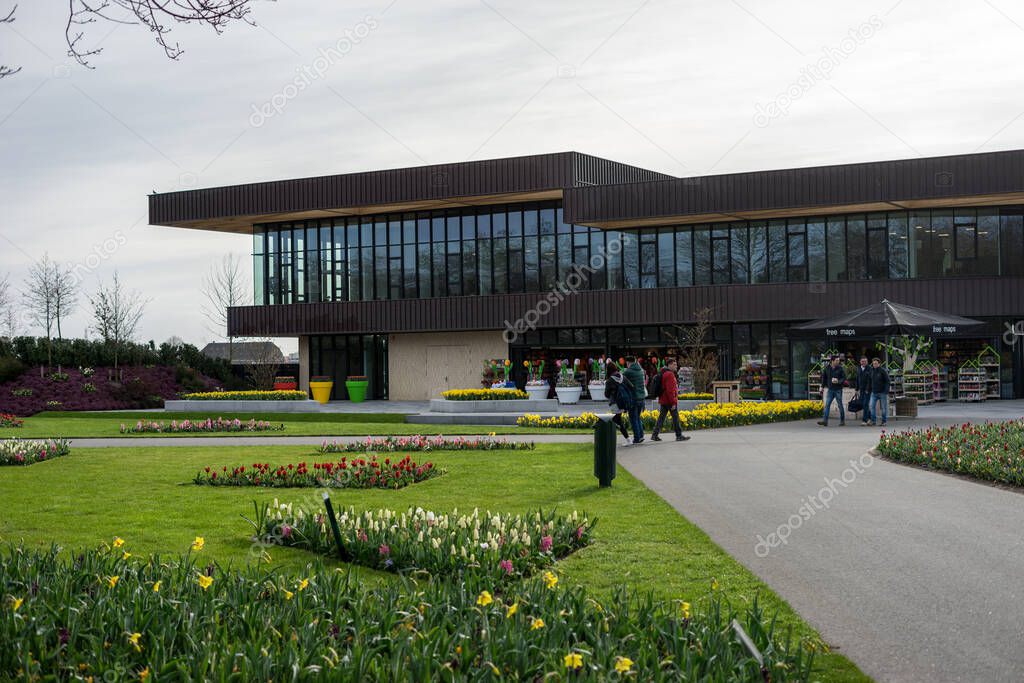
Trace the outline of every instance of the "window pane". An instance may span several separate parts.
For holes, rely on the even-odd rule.
[[[528,236],[537,235],[538,231],[538,214],[536,209],[526,209],[523,213],[523,217],[524,235]]]
[[[403,299],[416,298],[418,294],[417,291],[418,282],[417,277],[417,246],[414,244],[406,244],[403,248]]]
[[[870,279],[884,279],[888,277],[887,253],[887,245],[886,240],[888,232],[886,228],[880,229],[869,229],[867,235],[868,240],[867,251],[867,277]]]
[[[693,229],[694,251],[694,281],[696,285],[707,285],[711,283],[711,255],[710,230],[708,226],[695,226]]]
[[[348,301],[354,301],[361,300],[361,257],[359,248],[348,248],[348,257],[347,269],[348,277]]]
[[[524,247],[525,271],[525,291],[531,292],[535,292],[539,290],[539,254],[538,239],[535,231],[533,235],[523,238]],[[536,229],[536,222],[534,222],[534,229]]]
[[[1024,215],[1015,214],[1000,216],[1000,229],[1002,266],[1001,275],[1024,275]]]
[[[646,288],[655,288],[657,285],[657,258],[656,233],[649,231],[643,231],[641,234],[640,257],[641,279],[641,287]]]
[[[954,274],[953,263],[953,240],[953,217],[951,211],[933,211],[931,215],[932,233],[932,243],[930,251],[935,276],[945,276]]]
[[[491,214],[483,210],[476,218],[477,224],[477,233],[479,237],[488,238],[491,236]]]
[[[550,290],[555,287],[557,280],[557,265],[555,251],[555,237],[551,234],[540,237],[540,257],[539,261],[540,275],[540,288],[545,291]]]
[[[493,239],[493,286],[495,293],[506,293],[508,290],[508,277],[507,242],[505,238]]]
[[[714,238],[712,241],[712,280],[714,284],[726,284],[730,282],[731,276],[731,264],[729,243],[728,239]]]
[[[487,295],[492,293],[493,283],[491,270],[492,266],[491,239],[482,239],[477,241],[477,254],[479,270],[479,293],[482,295]]]
[[[430,219],[424,214],[418,215],[416,220],[417,242],[422,243],[430,243]]]
[[[399,216],[390,216],[388,224],[388,238],[387,243],[390,245],[397,245],[401,243],[402,237],[402,225]]]
[[[523,241],[521,237],[514,238],[510,237],[508,248],[508,266],[509,288],[509,293],[519,293],[523,292],[524,278]]]
[[[591,254],[589,264],[594,267],[594,271],[590,276],[590,285],[591,289],[603,289],[607,288],[607,271],[605,241],[606,236],[603,230],[593,230],[590,235],[591,244],[590,249]],[[555,238],[545,238],[553,240]]]
[[[265,298],[266,290],[266,279],[265,262],[266,256],[263,254],[254,254],[253,259],[254,305],[263,305],[267,303]]]
[[[837,217],[828,217],[827,223],[828,280],[832,281],[848,279],[846,261],[845,219],[840,216]]]
[[[909,243],[907,228],[907,213],[889,213],[888,218],[888,277],[892,279],[900,279],[907,278],[909,273],[908,249]]]
[[[418,295],[422,298],[432,297],[432,272],[431,245],[428,243],[422,243],[417,245],[418,285]]]
[[[317,302],[321,301],[320,285],[321,281],[319,253],[313,250],[306,251],[305,261],[306,271],[306,301],[311,302]]]
[[[749,282],[749,232],[746,223],[736,223],[731,225],[731,258],[732,282],[744,284]]]
[[[347,275],[346,270],[347,254],[347,250],[336,244],[334,252],[335,256],[334,277],[334,301],[346,301],[348,298]]]
[[[442,297],[447,296],[446,259],[446,246],[444,242],[436,242],[431,244],[431,256],[430,269],[433,274],[432,279],[432,296],[437,297]]]
[[[606,250],[607,254],[608,286],[611,289],[621,289],[623,285],[622,251],[623,247],[623,234],[616,231],[608,232]],[[568,239],[567,236],[559,235],[559,257],[561,261],[561,245],[563,239]]]
[[[464,215],[461,217],[462,235],[462,239],[467,240],[475,240],[476,236],[476,217],[473,215]]]
[[[457,212],[449,212],[446,218],[446,239],[450,241],[455,240],[459,240],[461,236],[460,218]]]
[[[383,246],[387,244],[387,224],[382,217],[378,217],[374,223],[374,244],[377,246]]]
[[[267,237],[265,228],[261,226],[255,226],[253,234],[253,254],[261,254],[265,253],[267,249],[266,246]]]
[[[554,234],[556,229],[555,224],[556,217],[554,208],[544,208],[540,210],[540,233],[543,235],[547,235]]]
[[[786,267],[787,247],[786,220],[773,220],[768,222],[768,252],[770,264],[770,281],[775,282],[785,282],[787,278]]]
[[[847,217],[847,263],[849,279],[863,280],[867,278],[867,253],[865,221],[863,217]]]
[[[958,260],[969,260],[973,261],[977,256],[977,227],[975,223],[969,224],[957,224],[955,227],[954,240],[955,258]],[[958,274],[972,274],[974,269],[973,264],[963,263],[958,270]]]
[[[461,244],[457,241],[451,241],[447,243],[447,296],[458,296],[462,294],[461,285]]]
[[[793,282],[806,281],[807,277],[806,248],[806,234],[802,231],[797,233],[791,232],[788,236],[788,280]]]
[[[557,237],[557,252],[558,272],[557,276],[559,281],[563,281],[567,277],[571,270],[573,254],[572,247],[572,235],[562,234]]]
[[[508,225],[508,233],[510,237],[519,237],[523,235],[522,226],[523,219],[521,210],[510,210],[507,215]]]
[[[638,235],[634,232],[627,231],[623,233],[623,265],[624,289],[635,289],[640,286],[639,255]]]
[[[993,275],[998,273],[999,255],[999,221],[998,210],[988,209],[979,209],[977,219],[977,250],[978,254],[977,275]]]
[[[658,235],[658,242],[657,246],[658,252],[658,286],[663,287],[675,287],[675,244],[674,233],[671,231],[661,231]]]
[[[810,281],[824,281],[826,277],[825,225],[823,219],[809,219],[807,225],[807,240],[809,277]]]
[[[374,269],[373,248],[369,247],[362,247],[361,252],[362,297],[362,300],[372,300],[374,297]]]
[[[440,243],[444,242],[446,238],[445,229],[445,220],[443,215],[437,212],[436,212],[431,215],[431,242],[436,243]]]
[[[416,242],[416,230],[417,232],[416,222],[414,214],[405,214],[403,217],[402,223],[403,243],[410,244]]]
[[[750,283],[764,283],[769,281],[768,252],[767,226],[762,222],[751,222],[749,226],[750,260]]]
[[[294,288],[294,297],[292,301],[301,303],[306,301],[305,278],[305,251],[296,251],[293,255],[293,262],[292,285]]]
[[[689,286],[693,284],[693,266],[692,243],[692,233],[690,227],[682,227],[677,230],[675,237],[676,247],[676,267],[677,271],[676,280],[677,286]]]
[[[507,228],[506,224],[507,220],[507,214],[503,211],[498,211],[493,213],[491,218],[493,237],[499,237],[507,235]]]

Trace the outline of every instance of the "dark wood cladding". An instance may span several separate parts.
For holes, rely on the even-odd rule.
[[[575,152],[559,153],[324,176],[158,194],[149,196],[149,223],[156,225],[173,225],[197,220],[367,206],[510,193],[519,193],[568,188],[578,184],[637,182],[662,179],[670,176]]]
[[[995,194],[1024,192],[1024,150],[1000,152],[742,173],[594,187],[578,187],[565,191],[564,202],[566,220],[587,225],[593,222],[647,218],[825,206],[836,206],[907,200],[930,200]]]
[[[969,277],[959,278],[703,286],[676,288],[584,291],[568,296],[537,321],[538,328],[670,324],[691,321],[696,310],[711,308],[715,322],[802,321],[826,316],[885,299],[969,317],[1024,316],[1024,277]],[[235,336],[288,336],[336,333],[392,333],[434,331],[504,330],[506,321],[514,323],[546,297],[544,293],[401,300],[238,307],[229,309],[229,332]]]

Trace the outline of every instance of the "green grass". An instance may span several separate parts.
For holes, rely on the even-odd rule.
[[[480,508],[522,513],[540,508],[584,511],[598,520],[593,545],[558,564],[561,576],[605,595],[622,582],[666,599],[703,597],[714,579],[730,599],[744,602],[759,593],[763,608],[779,611],[780,623],[792,626],[800,635],[814,635],[813,629],[759,579],[718,547],[702,532],[621,468],[612,488],[599,490],[593,477],[590,450],[587,446],[544,444],[530,452],[435,452],[429,458],[449,472],[444,476],[396,491],[362,490],[331,491],[335,506],[406,508],[413,505],[435,510]],[[120,535],[134,554],[184,552],[196,535],[205,537],[207,557],[235,565],[251,563],[250,527],[239,515],[253,516],[253,500],[299,501],[316,495],[312,489],[272,490],[196,487],[188,482],[203,465],[232,465],[257,461],[284,463],[312,457],[310,447],[280,447],[128,448],[76,449],[64,459],[29,466],[0,468],[0,541],[44,548],[55,542],[70,549],[94,546]],[[867,680],[851,662],[834,652],[817,659],[820,680],[849,681]],[[312,561],[313,555],[297,549],[272,548],[270,565],[285,571],[296,572]],[[360,568],[359,575],[371,584],[392,578]]]
[[[263,413],[231,413],[95,412],[44,412],[24,419],[24,426],[17,428],[0,428],[0,437],[43,438],[49,437],[82,438],[132,437],[137,438],[195,436],[223,437],[228,436],[339,436],[435,434],[455,435],[566,433],[566,429],[538,428],[522,428],[514,426],[423,424],[404,423],[405,415],[390,413]],[[133,424],[139,420],[164,421],[205,418],[238,418],[244,420],[254,419],[285,424],[285,430],[264,432],[192,434],[120,434],[120,424]]]

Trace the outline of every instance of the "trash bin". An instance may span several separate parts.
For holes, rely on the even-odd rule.
[[[598,478],[600,487],[609,487],[616,474],[616,444],[617,428],[609,415],[599,416],[599,418],[595,426],[594,445],[594,475]]]

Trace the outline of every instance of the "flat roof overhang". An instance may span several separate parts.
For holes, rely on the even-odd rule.
[[[803,206],[786,208],[718,213],[684,214],[613,220],[575,221],[579,223],[603,229],[614,230],[633,227],[646,227],[785,218],[789,217],[818,216],[852,213],[907,210],[933,208],[1002,206],[1024,204],[1024,192],[989,195],[957,197],[937,199],[916,199],[815,206]]]

